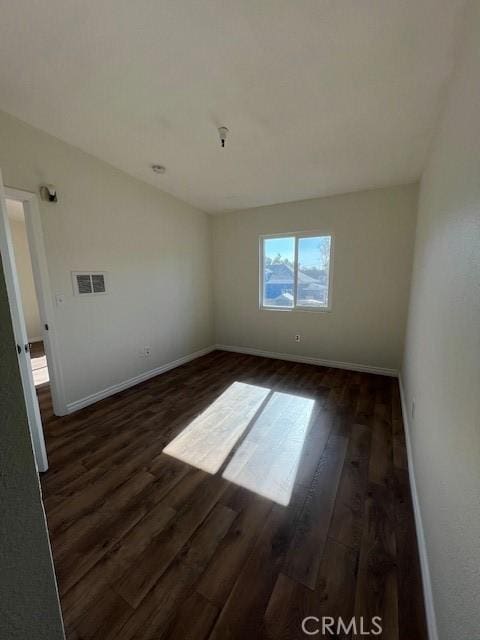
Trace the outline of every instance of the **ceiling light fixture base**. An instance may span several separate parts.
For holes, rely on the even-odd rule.
[[[218,131],[222,148],[226,147],[225,146],[226,139],[229,132],[228,128],[224,126],[218,127]]]

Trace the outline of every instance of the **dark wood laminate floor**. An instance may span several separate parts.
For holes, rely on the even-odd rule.
[[[53,417],[48,387],[38,390],[45,427],[50,469],[41,479],[68,640],[148,639],[243,640],[257,638],[302,639],[301,621],[306,615],[364,619],[380,616],[383,621],[383,639],[417,640],[426,638],[418,556],[409,487],[404,438],[397,381],[390,378],[216,351],[65,418]],[[168,444],[171,455],[161,452]]]

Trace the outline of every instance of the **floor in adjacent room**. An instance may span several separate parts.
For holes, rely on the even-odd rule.
[[[422,593],[397,379],[217,351],[66,417],[53,417],[48,385],[38,389],[51,469],[41,478],[67,636],[68,640],[99,639],[205,639],[302,638],[301,621],[306,616],[382,618],[383,639],[426,639]]]
[[[49,382],[49,371],[43,341],[31,342],[29,347],[31,367],[32,367],[32,373],[35,387],[45,384]]]

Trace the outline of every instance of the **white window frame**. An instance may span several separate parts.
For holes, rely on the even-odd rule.
[[[334,234],[330,231],[320,231],[310,231],[292,232],[273,234],[263,234],[259,236],[259,309],[265,311],[298,312],[308,312],[317,313],[330,312],[332,309],[332,294],[334,255]],[[298,248],[298,242],[300,238],[319,237],[325,237],[330,236],[330,254],[329,267],[328,290],[328,305],[323,307],[316,307],[297,305],[297,288],[298,270],[297,266]],[[268,239],[274,239],[276,238],[294,238],[294,298],[293,307],[276,307],[263,304],[264,272],[264,241]]]

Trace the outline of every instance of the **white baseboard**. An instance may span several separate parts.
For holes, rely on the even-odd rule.
[[[192,353],[148,371],[116,384],[66,405],[66,413],[69,414],[117,393],[184,364],[209,353],[216,349],[213,345]]]
[[[305,356],[278,353],[249,348],[226,345],[211,345],[211,346],[187,355],[174,361],[170,362],[104,389],[66,405],[66,413],[70,414],[92,404],[158,375],[209,353],[215,349],[277,359],[328,367],[364,372],[395,377],[399,374],[396,370],[361,364],[341,362]]]
[[[410,432],[409,414],[406,404],[406,400],[401,373],[399,374],[399,385],[407,452],[409,477],[416,529],[421,571],[428,632],[429,640],[439,640],[434,604],[427,549],[416,482],[415,475]]]
[[[66,405],[66,414],[72,413],[101,400],[174,368],[207,354],[216,349],[220,350],[247,354],[271,358],[328,367],[371,373],[395,377],[399,374],[396,370],[367,365],[334,361],[316,358],[271,352],[249,348],[224,345],[214,345],[187,355],[174,361],[170,362],[104,389]]]
[[[265,351],[252,348],[217,344],[215,349],[226,351],[258,356],[320,366],[370,373],[394,377],[398,377],[398,371],[393,369],[355,363],[343,362],[305,356]]]

